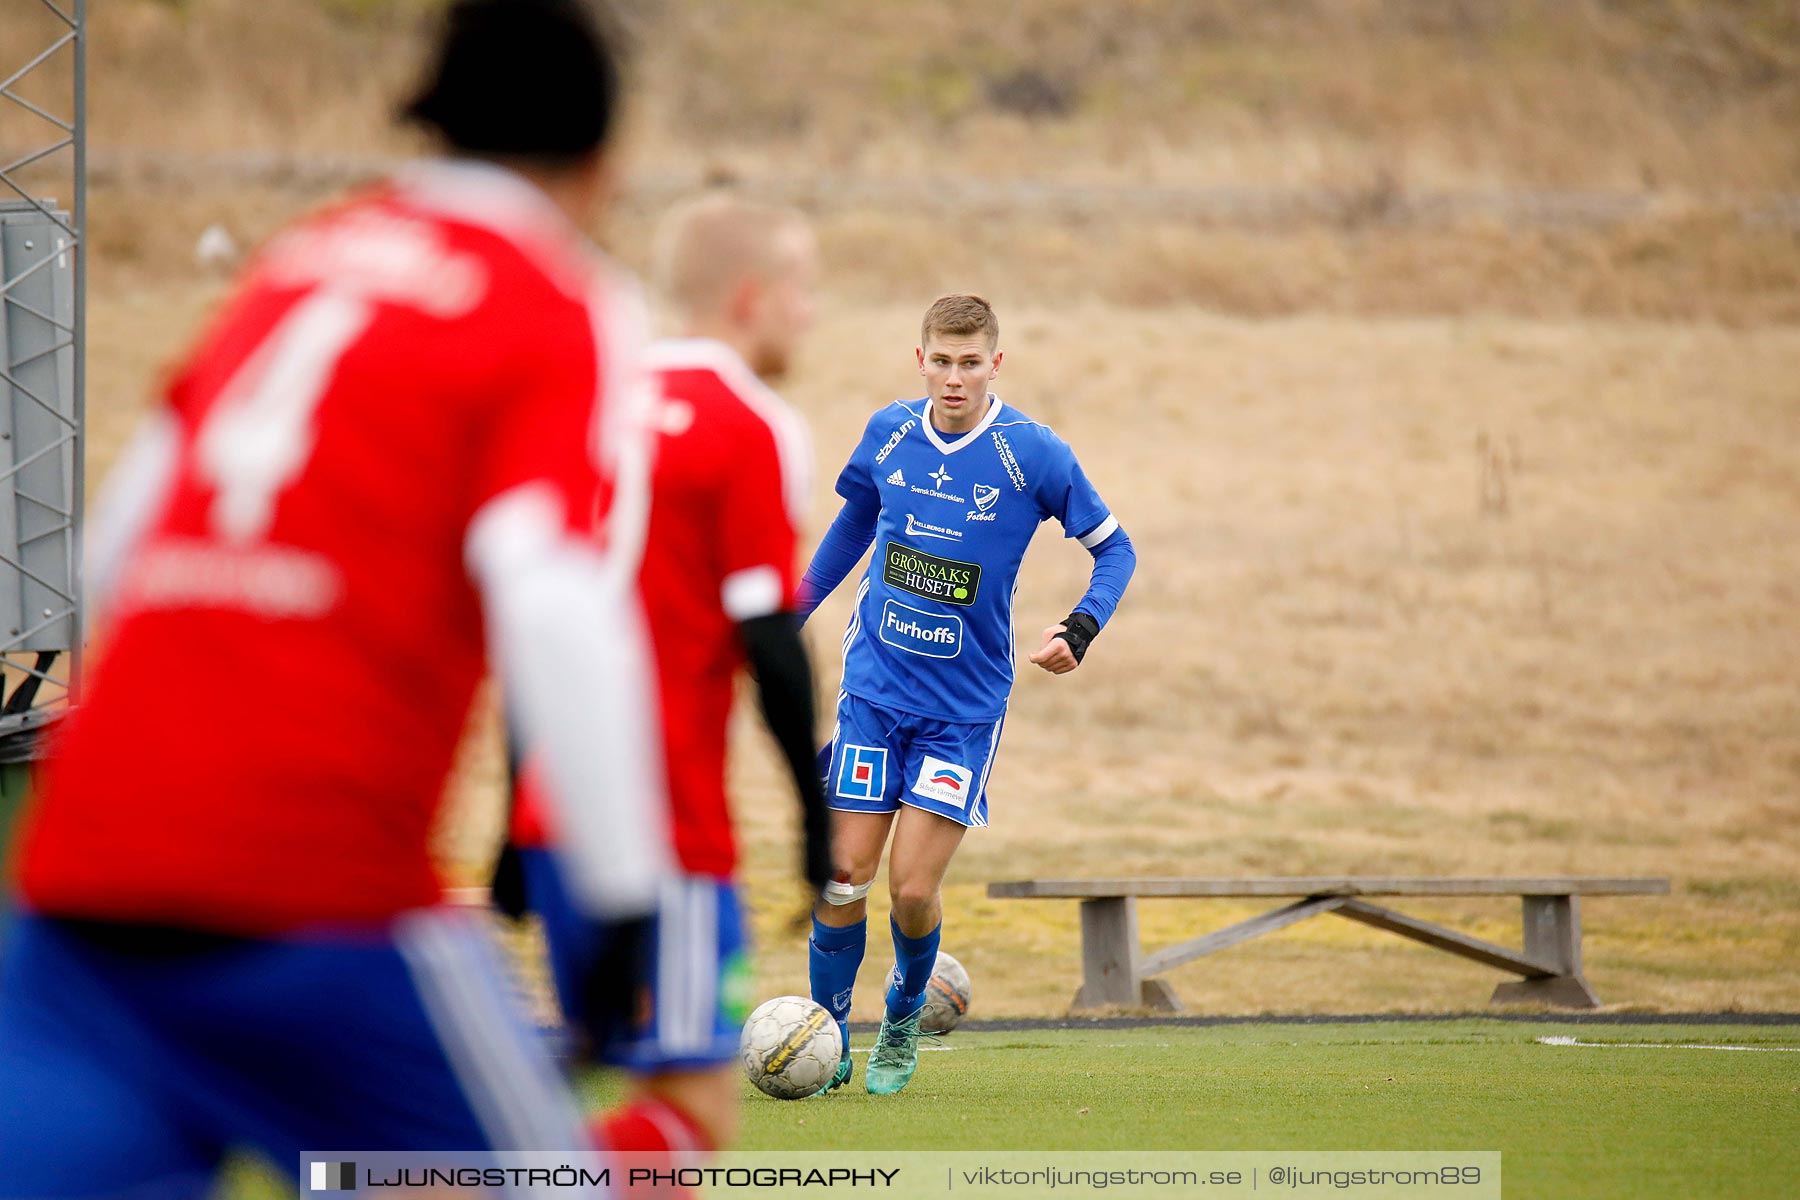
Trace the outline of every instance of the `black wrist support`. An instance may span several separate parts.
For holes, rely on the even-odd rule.
[[[1086,612],[1077,611],[1072,613],[1061,622],[1065,627],[1064,631],[1056,635],[1066,641],[1072,650],[1077,663],[1081,662],[1091,641],[1097,636],[1100,630],[1097,621]]]

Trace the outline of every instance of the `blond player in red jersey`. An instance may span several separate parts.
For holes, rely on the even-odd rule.
[[[586,1148],[590,1143],[572,1098],[516,1013],[475,920],[442,907],[427,840],[484,658],[494,665],[543,760],[573,902],[587,915],[616,919],[652,910],[670,867],[647,647],[631,581],[643,532],[649,392],[638,369],[642,318],[634,289],[579,234],[607,194],[606,138],[618,88],[609,46],[578,5],[547,0],[463,0],[452,8],[434,72],[410,111],[442,137],[450,157],[418,165],[274,238],[174,374],[164,403],[114,479],[88,581],[106,596],[113,633],[27,817],[15,876],[23,904],[0,961],[0,1198],[202,1195],[227,1149],[245,1146],[292,1173],[305,1149],[442,1150]]]
[[[665,884],[660,909],[646,934],[649,966],[643,996],[629,1013],[592,1004],[587,983],[616,948],[622,932],[587,921],[569,904],[558,868],[542,847],[553,839],[527,769],[513,827],[526,904],[544,918],[555,976],[566,1013],[597,1059],[630,1070],[640,1082],[628,1102],[603,1120],[604,1139],[614,1148],[666,1154],[712,1150],[733,1137],[738,1103],[737,1039],[749,1008],[750,966],[735,872],[738,857],[725,789],[727,736],[735,673],[747,665],[755,676],[765,720],[784,754],[801,804],[806,838],[802,868],[816,895],[829,872],[829,820],[813,750],[812,675],[792,605],[798,576],[796,532],[807,502],[811,471],[810,439],[802,419],[764,383],[785,375],[797,341],[813,321],[817,252],[809,226],[797,212],[713,194],[672,213],[662,232],[658,275],[685,335],[655,344],[648,355],[661,393],[650,514],[639,584],[655,652],[672,827],[680,874]]]

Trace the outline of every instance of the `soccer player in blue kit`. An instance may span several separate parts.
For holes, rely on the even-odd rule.
[[[967,828],[988,825],[987,784],[1001,736],[1014,675],[1013,593],[1025,550],[1040,523],[1052,517],[1095,558],[1090,585],[1067,617],[1046,629],[1030,662],[1056,675],[1072,672],[1116,608],[1136,565],[1132,544],[1062,438],[987,390],[1001,366],[996,315],[978,295],[948,295],[934,302],[924,316],[917,358],[929,395],[891,404],[873,415],[835,486],[844,503],[801,582],[799,609],[809,615],[875,544],[844,639],[844,671],[833,741],[820,755],[827,797],[835,813],[832,847],[834,877],[815,907],[809,959],[812,996],[838,1020],[846,1051],[831,1088],[850,1079],[847,1022],[854,982],[867,945],[866,898],[890,832],[889,877],[895,957],[881,1027],[865,1073],[868,1092],[888,1095],[902,1089],[916,1070],[919,1021],[941,938],[941,878]]]

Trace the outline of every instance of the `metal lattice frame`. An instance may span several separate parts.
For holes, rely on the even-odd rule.
[[[15,447],[15,460],[0,472],[0,489],[15,495],[19,511],[31,514],[30,533],[21,528],[18,560],[0,551],[0,572],[17,572],[21,587],[36,586],[30,617],[0,624],[0,659],[19,682],[0,705],[0,740],[37,725],[74,700],[81,667],[82,607],[80,562],[84,488],[87,145],[86,140],[86,0],[38,0],[54,19],[50,42],[0,81],[0,109],[9,103],[36,118],[47,140],[0,165],[0,200],[9,211],[42,220],[55,233],[41,242],[21,241],[23,263],[8,263],[0,281],[0,315],[26,313],[52,331],[48,341],[15,348],[0,335],[0,394],[23,399],[36,422],[46,413],[54,432],[44,444]],[[63,105],[34,103],[17,90],[25,79],[65,54],[72,57],[72,85]],[[45,359],[60,355],[72,384],[72,409],[21,379]],[[27,299],[25,293],[48,272],[64,270],[72,254],[72,306]],[[67,573],[48,573],[28,567],[26,547],[53,538],[62,539]],[[67,455],[59,496],[34,492],[26,472],[56,455]],[[55,200],[31,180],[72,177],[73,213],[59,211]],[[66,645],[44,645],[46,631],[67,629]],[[57,655],[69,654],[66,678],[50,673]]]

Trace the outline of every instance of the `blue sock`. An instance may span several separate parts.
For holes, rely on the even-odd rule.
[[[866,919],[845,927],[833,927],[822,924],[815,915],[809,945],[809,973],[811,992],[814,1001],[827,1009],[838,1023],[846,1055],[850,1047],[847,1025],[855,979],[865,953],[867,928]]]
[[[897,1020],[910,1015],[921,1007],[935,964],[940,942],[941,922],[925,935],[918,938],[910,938],[903,934],[897,923],[890,916],[890,924],[895,950],[895,968],[886,995],[887,1011],[891,1019]]]

